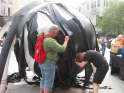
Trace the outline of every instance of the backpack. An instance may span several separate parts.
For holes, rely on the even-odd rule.
[[[51,50],[47,51],[44,50],[43,46],[44,42],[44,38],[49,37],[51,36],[45,35],[40,35],[36,41],[34,54],[34,58],[36,63],[43,63],[45,61],[47,53],[53,52]]]

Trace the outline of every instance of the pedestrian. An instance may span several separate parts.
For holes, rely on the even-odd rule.
[[[75,63],[81,68],[83,68],[88,64],[92,63],[96,69],[96,71],[94,75],[93,82],[93,93],[98,93],[99,85],[102,83],[103,79],[104,79],[109,67],[107,62],[103,55],[98,52],[94,50],[89,50],[85,52],[81,52],[77,53],[76,58],[76,62]]]
[[[124,58],[124,35],[121,40],[122,47],[120,49],[120,53],[122,58]]]
[[[54,38],[58,35],[59,31],[59,27],[57,25],[53,25],[49,27],[48,30],[48,34],[46,34],[50,37],[45,38],[44,41],[43,46],[45,51],[47,51],[51,50],[53,52],[48,53],[46,56],[46,58],[44,62],[43,63],[39,63],[40,71],[41,69],[42,78],[40,82],[40,93],[51,93],[52,91],[54,81],[55,73],[56,63],[58,59],[58,57],[57,53],[59,53],[60,51],[60,53],[65,51],[66,48],[69,40],[69,37],[67,36],[66,35],[64,41],[63,45],[60,45]]]
[[[7,34],[7,33],[6,31],[0,39],[0,46],[3,46],[3,42],[5,41]]]
[[[110,61],[109,65],[111,66],[112,64],[112,58],[115,57],[115,56],[120,54],[120,50],[123,46],[122,42],[123,36],[122,35],[118,35],[115,39],[113,39],[111,43],[110,54]]]
[[[102,39],[101,44],[102,50],[101,48],[102,52],[103,57],[104,56],[106,47],[106,43],[105,39]]]

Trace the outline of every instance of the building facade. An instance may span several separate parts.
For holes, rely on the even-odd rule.
[[[0,16],[11,16],[12,15],[20,9],[26,5],[33,1],[41,1],[41,2],[46,0],[0,0]]]
[[[10,7],[11,9],[12,4],[11,0],[0,0],[0,15],[3,16],[10,16],[11,14]]]
[[[13,14],[19,10],[26,5],[34,1],[38,1],[43,2],[45,0],[12,0],[11,15],[12,14]]]
[[[32,2],[33,1],[44,1],[42,0],[0,0],[0,28],[3,27],[3,26],[9,18],[11,16],[23,7],[28,4]]]
[[[108,0],[86,0],[86,1],[82,3],[79,7],[79,11],[86,16],[91,19],[92,22],[95,26],[96,24],[96,17],[98,16],[102,16],[104,12],[105,8],[109,7],[108,6]]]
[[[10,0],[0,0],[0,30],[2,28],[8,19],[11,14],[10,7],[11,9],[12,3]]]
[[[12,0],[11,12],[11,16],[12,15],[16,12],[21,8],[21,1],[24,1],[22,0]]]

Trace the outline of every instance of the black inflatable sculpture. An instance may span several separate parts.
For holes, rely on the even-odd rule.
[[[12,18],[11,22],[12,22],[2,49],[0,57],[0,82],[2,77],[2,76],[7,58],[9,54],[10,48],[12,45],[12,41],[13,43],[15,39],[15,42],[14,49],[19,66],[19,73],[21,77],[25,77],[25,70],[26,66],[30,66],[28,67],[35,72],[38,76],[41,76],[39,71],[38,64],[34,63],[33,55],[35,42],[37,33],[40,33],[39,30],[41,28],[45,25],[54,24],[58,25],[60,28],[60,32],[57,38],[56,38],[59,43],[63,43],[64,39],[63,41],[65,35],[69,35],[70,37],[69,45],[67,49],[64,54],[59,54],[59,59],[57,63],[56,76],[55,81],[55,85],[57,86],[61,85],[70,87],[74,85],[76,81],[76,75],[81,71],[74,63],[76,52],[89,50],[90,49],[95,49],[97,48],[96,35],[94,28],[94,27],[88,18],[87,18],[77,11],[69,7],[59,3],[48,3],[42,4],[38,2],[33,2],[33,3],[25,7],[16,13]]]

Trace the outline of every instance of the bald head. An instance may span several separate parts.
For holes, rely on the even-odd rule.
[[[119,40],[123,39],[123,35],[118,35],[116,39]]]
[[[48,34],[52,37],[56,37],[58,35],[59,31],[59,27],[57,25],[53,25],[49,27]]]
[[[49,27],[49,29],[48,33],[56,31],[60,32],[59,31],[59,27],[57,25],[53,25]]]

